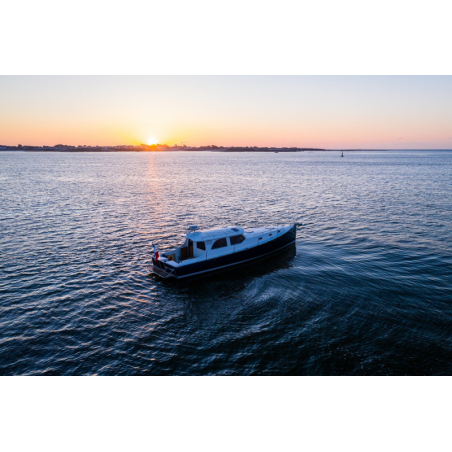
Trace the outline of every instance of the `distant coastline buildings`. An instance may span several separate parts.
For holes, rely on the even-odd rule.
[[[312,148],[284,147],[255,147],[230,146],[230,147],[211,145],[194,147],[196,146],[176,145],[170,146],[165,144],[161,144],[145,145],[147,144],[133,145],[100,146],[76,145],[78,146],[59,144],[52,146],[38,146],[17,144],[17,146],[0,145],[0,151],[13,151],[58,152],[157,152],[180,151],[204,151],[227,152],[299,152],[311,150],[322,151],[326,149]]]

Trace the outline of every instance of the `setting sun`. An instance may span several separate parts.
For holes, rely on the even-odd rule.
[[[158,144],[158,140],[155,138],[151,138],[153,137],[149,138],[147,143],[149,144],[147,145],[153,145]]]

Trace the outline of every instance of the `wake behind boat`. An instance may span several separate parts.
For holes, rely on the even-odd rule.
[[[173,250],[162,253],[155,251],[152,261],[152,272],[164,278],[172,278],[181,279],[245,263],[271,255],[295,243],[297,224],[286,225],[273,227],[249,228],[243,229],[237,226],[233,226],[225,228],[200,231],[196,226],[190,226],[183,245]]]

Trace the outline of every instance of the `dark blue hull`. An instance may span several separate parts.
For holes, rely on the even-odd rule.
[[[252,261],[252,260],[268,256],[285,248],[295,243],[296,235],[296,224],[288,232],[270,241],[245,250],[195,263],[182,266],[183,267],[174,268],[160,261],[152,260],[154,268],[157,274],[163,273],[160,276],[174,277],[179,279],[226,268]]]

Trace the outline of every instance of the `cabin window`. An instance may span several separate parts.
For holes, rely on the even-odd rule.
[[[238,235],[240,236],[234,236],[230,237],[231,246],[232,245],[234,245],[242,243],[245,239],[243,235]]]
[[[228,247],[226,238],[222,238],[215,241],[212,246],[212,249],[216,249],[224,247]]]
[[[206,249],[205,246],[205,242],[196,242],[196,244],[197,248],[204,251]]]

